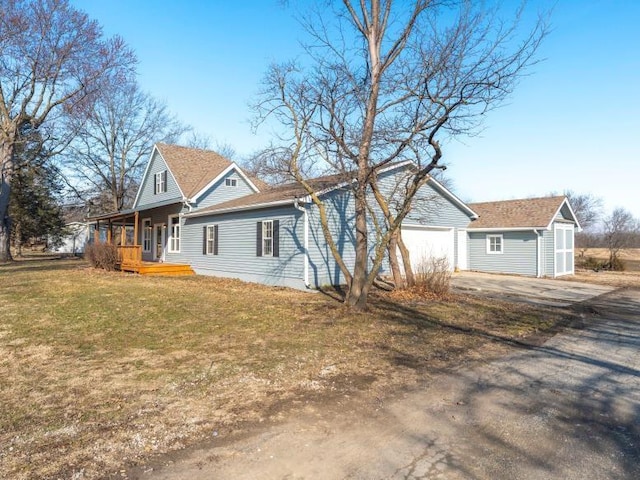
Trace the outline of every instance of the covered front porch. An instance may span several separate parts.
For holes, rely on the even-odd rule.
[[[195,274],[190,265],[164,262],[162,253],[165,247],[163,243],[165,236],[158,234],[153,246],[155,261],[143,260],[143,246],[141,242],[140,211],[123,211],[99,216],[88,219],[94,226],[92,240],[94,244],[104,243],[116,246],[117,254],[117,268],[122,271],[146,275],[174,276]],[[149,236],[147,248],[152,248]]]

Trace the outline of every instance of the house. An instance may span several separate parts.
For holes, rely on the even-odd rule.
[[[55,244],[51,249],[52,252],[70,255],[82,254],[89,239],[90,231],[89,225],[85,222],[78,221],[74,221],[65,224],[65,229],[66,233],[61,237],[60,242]]]
[[[320,222],[320,212],[303,187],[296,183],[291,183],[193,211],[184,214],[183,261],[189,261],[196,273],[232,277],[263,283],[301,288],[315,288],[325,285],[344,283],[344,278],[325,241]],[[459,253],[456,249],[459,228],[464,228],[475,215],[472,210],[434,179],[430,179],[419,194],[420,200],[402,224],[406,240],[415,262],[431,256],[446,255],[453,270]],[[329,176],[311,180],[311,185],[326,204],[329,223],[337,248],[348,267],[352,266],[355,260],[354,235],[355,214],[349,186],[351,180],[338,176]],[[380,187],[388,191],[401,185],[409,172],[410,162],[393,164],[379,171]],[[385,260],[381,273],[389,273],[389,267]],[[370,259],[374,254],[371,244]]]
[[[248,281],[299,288],[316,288],[324,285],[344,283],[344,278],[325,241],[320,222],[320,213],[305,189],[296,183],[272,187],[244,173],[239,166],[213,152],[157,143],[153,149],[132,208],[128,210],[94,218],[96,238],[106,223],[107,240],[118,245],[122,269],[142,273],[192,273],[236,278]],[[476,239],[492,229],[475,207],[464,203],[435,179],[430,178],[415,198],[412,209],[402,224],[403,238],[410,252],[414,266],[433,257],[445,257],[450,269],[475,269],[492,271],[493,265],[477,258]],[[350,187],[351,178],[335,175],[315,178],[309,182],[325,205],[330,228],[337,247],[347,266],[352,266],[355,260],[354,235],[354,204]],[[381,188],[389,195],[403,187],[413,167],[410,161],[385,166],[378,173]],[[506,263],[513,262],[510,227],[518,232],[521,227],[504,222],[491,241],[495,251],[498,235],[504,240],[504,252],[500,256]],[[565,208],[560,207],[556,213],[575,219],[567,202]],[[532,235],[542,232],[543,227],[535,225],[528,228]],[[557,224],[562,226],[564,219],[551,220],[554,236]],[[548,274],[546,269],[532,272],[523,270],[523,274]],[[386,258],[380,273],[390,273]],[[375,222],[371,221],[369,227],[373,236]]]
[[[574,273],[574,232],[580,230],[580,225],[566,197],[562,196],[547,197],[468,204],[480,217],[471,222],[467,229],[469,269],[483,272],[515,274],[540,277],[556,277]]]
[[[132,208],[114,213],[93,217],[96,239],[101,228],[107,225],[107,242],[118,243],[123,269],[133,271],[151,273],[184,273],[190,271],[189,261],[182,252],[182,215],[193,210],[253,193],[258,191],[258,186],[265,188],[266,184],[256,179],[250,178],[234,163],[211,151],[158,143],[154,146],[135,199]],[[141,270],[138,264],[146,262]]]

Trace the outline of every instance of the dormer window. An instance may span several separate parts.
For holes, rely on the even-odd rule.
[[[237,185],[237,179],[233,178],[226,178],[225,181],[225,186],[230,187],[236,187]]]
[[[166,193],[167,189],[167,181],[166,183],[167,175],[167,171],[165,170],[155,174],[154,190],[154,194]]]

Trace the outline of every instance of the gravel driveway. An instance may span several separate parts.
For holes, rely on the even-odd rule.
[[[187,479],[509,479],[640,479],[640,290],[617,290],[591,300],[589,306],[591,313],[583,318],[584,328],[570,330],[551,339],[542,346],[515,351],[507,357],[432,378],[423,389],[410,392],[389,404],[356,412],[320,412],[309,408],[285,423],[272,426],[244,439],[194,452],[167,468],[140,474],[139,478],[172,480]]]
[[[520,276],[502,275],[463,271],[452,275],[452,285],[455,289],[469,293],[509,300],[522,301],[542,305],[564,307],[613,291],[615,287],[558,279],[537,278]]]

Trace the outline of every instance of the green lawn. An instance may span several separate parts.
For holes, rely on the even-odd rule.
[[[249,423],[277,417],[290,406],[305,399],[320,403],[345,394],[383,397],[401,386],[413,386],[432,372],[470,358],[482,358],[500,351],[504,343],[552,328],[561,318],[559,313],[467,297],[425,302],[393,295],[375,296],[369,313],[351,313],[330,296],[205,277],[148,277],[91,270],[80,260],[47,260],[0,264],[0,478],[20,479],[69,477],[82,471],[82,478],[97,478],[157,454],[193,444],[217,430],[222,436]]]

